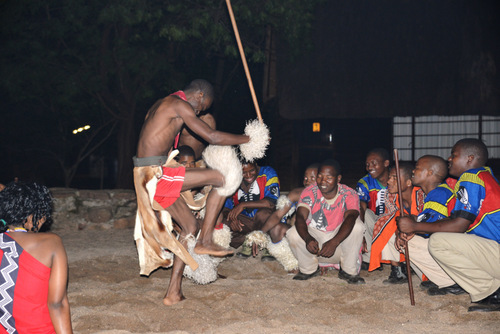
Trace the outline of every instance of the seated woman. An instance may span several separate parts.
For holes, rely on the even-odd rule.
[[[8,185],[0,194],[0,254],[2,258],[0,272],[0,323],[7,333],[72,333],[70,310],[67,294],[68,268],[66,253],[60,237],[52,233],[37,233],[44,224],[48,225],[51,220],[52,200],[48,189],[35,183],[25,184],[18,182]]]

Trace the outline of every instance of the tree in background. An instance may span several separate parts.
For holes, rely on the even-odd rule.
[[[8,158],[19,161],[27,151],[53,155],[65,171],[64,184],[68,187],[80,163],[113,135],[117,162],[117,187],[128,188],[132,186],[132,169],[131,158],[135,153],[138,131],[148,108],[157,99],[176,89],[181,88],[193,78],[203,77],[214,82],[220,96],[224,94],[240,62],[225,2],[221,0],[166,1],[144,1],[122,0],[118,1],[74,0],[18,1],[7,0],[1,3],[0,21],[2,45],[0,79],[7,123],[12,128],[7,141],[1,140]],[[249,63],[262,63],[266,58],[266,37],[271,28],[298,53],[302,48],[311,24],[313,8],[318,1],[282,0],[233,1],[233,7]],[[94,132],[75,141],[71,129],[90,123]]]

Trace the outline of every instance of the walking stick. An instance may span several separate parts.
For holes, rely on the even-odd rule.
[[[409,252],[408,241],[405,240],[404,245],[406,263],[408,283],[410,297],[411,305],[414,306],[415,304],[413,286],[412,281],[410,261],[410,256]],[[400,207],[400,216],[403,217],[404,215],[404,210],[402,194],[401,185],[400,171],[399,164],[398,150],[394,149],[395,164],[396,170],[398,190],[398,194]]]
[[[263,122],[260,110],[258,103],[250,74],[241,41],[239,33],[234,16],[231,5],[230,0],[226,0],[226,2],[231,20],[238,47],[242,60],[247,79],[251,93],[253,101],[259,121],[262,123]]]

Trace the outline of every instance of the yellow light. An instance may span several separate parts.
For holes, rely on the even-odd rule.
[[[320,123],[318,122],[314,122],[313,124],[312,131],[315,132],[320,132]]]
[[[86,130],[89,130],[91,126],[90,125],[86,125],[84,126],[73,130],[73,134],[77,134]]]

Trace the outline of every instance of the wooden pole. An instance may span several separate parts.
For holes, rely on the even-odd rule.
[[[231,20],[238,47],[242,60],[247,79],[251,93],[254,105],[259,121],[263,122],[260,110],[256,96],[248,66],[244,52],[239,33],[234,16],[230,0],[226,0],[226,2]]]
[[[410,260],[410,256],[409,252],[408,241],[405,241],[404,244],[405,255],[407,272],[407,276],[411,305],[414,306],[415,304],[414,294],[412,280]],[[397,179],[398,193],[400,208],[400,217],[404,217],[404,207],[402,195],[401,182],[399,163],[398,150],[394,148],[394,155],[396,171]]]

